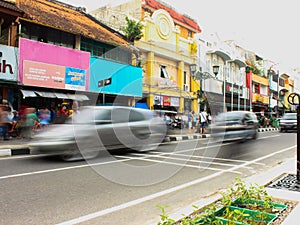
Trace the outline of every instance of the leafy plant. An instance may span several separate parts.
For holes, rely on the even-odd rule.
[[[234,184],[226,191],[221,193],[222,197],[221,202],[223,207],[216,211],[216,205],[218,204],[213,203],[201,210],[196,206],[192,206],[196,209],[191,216],[184,216],[180,221],[180,225],[212,225],[235,224],[237,223],[242,224],[265,224],[274,218],[278,206],[272,201],[272,197],[267,192],[264,186],[254,185],[252,184],[248,185],[239,177],[237,177]],[[157,225],[170,225],[176,222],[168,217],[165,212],[165,207],[160,207],[162,211],[161,220]]]
[[[250,215],[246,213],[245,212],[244,210],[236,209],[230,209],[230,207],[226,207],[225,214],[224,213],[224,218],[225,218],[230,221],[245,221],[245,218],[249,217]]]
[[[160,215],[161,221],[157,223],[159,224],[156,225],[170,225],[176,222],[174,221],[176,220],[171,219],[166,213],[165,208],[167,208],[167,206],[156,206],[161,209],[161,213]]]
[[[122,28],[123,33],[124,32],[126,37],[129,42],[134,42],[136,39],[136,41],[140,40],[143,36],[143,31],[142,33],[143,27],[143,26],[140,21],[138,22],[137,22],[134,20],[130,19],[127,17],[125,17],[127,25],[126,26]]]
[[[204,209],[204,213],[201,217],[197,219],[196,224],[201,225],[208,225],[206,224],[215,225],[221,225],[223,224],[221,220],[220,219],[216,217],[216,209],[214,204],[212,204]]]

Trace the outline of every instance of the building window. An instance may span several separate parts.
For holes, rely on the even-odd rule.
[[[161,65],[160,68],[160,77],[163,78],[169,79],[169,76],[166,69],[166,66]]]
[[[279,85],[283,87],[285,86],[284,82],[285,84],[284,80],[285,79],[279,78]]]
[[[276,82],[277,84],[278,80],[278,74],[276,74],[272,76],[272,81]]]
[[[192,38],[192,33],[189,29],[188,33],[188,37]]]
[[[131,56],[130,52],[127,51],[117,47],[108,45],[97,41],[85,38],[82,38],[81,43],[81,50],[85,51],[90,52],[92,57],[96,57],[106,59],[126,64],[131,64]]]
[[[260,94],[264,95],[268,95],[268,86],[262,85],[260,87]]]
[[[63,46],[69,48],[74,48],[75,46],[75,35],[58,30],[52,28],[46,27],[40,25],[28,23],[24,21],[22,21],[22,29],[21,31],[24,35],[24,37],[29,39],[38,41],[48,43],[59,46]]]
[[[187,72],[185,71],[184,71],[183,86],[183,90],[186,91],[190,91],[188,79],[190,78],[187,76]]]
[[[256,93],[260,94],[260,88],[258,83],[255,83],[254,86],[254,93]]]
[[[188,72],[184,71],[184,85],[188,84],[187,83],[187,73]]]

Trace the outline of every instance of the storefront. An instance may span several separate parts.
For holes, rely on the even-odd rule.
[[[18,104],[18,96],[16,93],[18,88],[17,84],[18,78],[18,48],[2,45],[0,45],[1,50],[0,53],[0,103],[2,103],[2,100],[5,99],[11,104],[13,108],[16,108]]]
[[[180,98],[178,97],[169,96],[159,95],[155,95],[154,98],[153,108],[156,110],[165,110],[174,111],[178,112],[179,111],[180,103]]]
[[[37,108],[41,108],[45,107],[50,108],[54,108],[61,107],[62,103],[72,105],[74,100],[80,101],[84,101],[90,98],[85,94],[88,90],[89,86],[89,67],[90,53],[76,50],[57,46],[36,41],[20,38],[19,53],[19,74],[18,72],[19,89],[20,103],[19,107],[33,106]]]
[[[243,99],[244,87],[233,83],[227,82],[226,83],[225,89],[226,97],[226,105],[227,111],[248,110],[246,109],[250,107],[247,105],[247,101],[244,97]]]

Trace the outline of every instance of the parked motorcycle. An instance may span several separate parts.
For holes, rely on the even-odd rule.
[[[180,118],[175,118],[170,122],[169,126],[174,129],[174,128],[183,129],[184,127],[184,121]]]

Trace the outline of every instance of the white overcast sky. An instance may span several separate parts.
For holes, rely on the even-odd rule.
[[[203,36],[216,32],[218,33],[222,40],[235,40],[241,47],[254,52],[265,59],[268,59],[278,63],[280,68],[285,70],[293,68],[299,68],[300,64],[299,54],[300,52],[300,28],[298,24],[300,20],[300,2],[295,0],[252,0],[250,1],[236,0],[165,0],[163,1],[171,5],[179,12],[189,15],[197,21],[202,31]],[[75,6],[82,6],[86,7],[88,12],[101,6],[108,4],[116,4],[127,0],[59,0]]]

